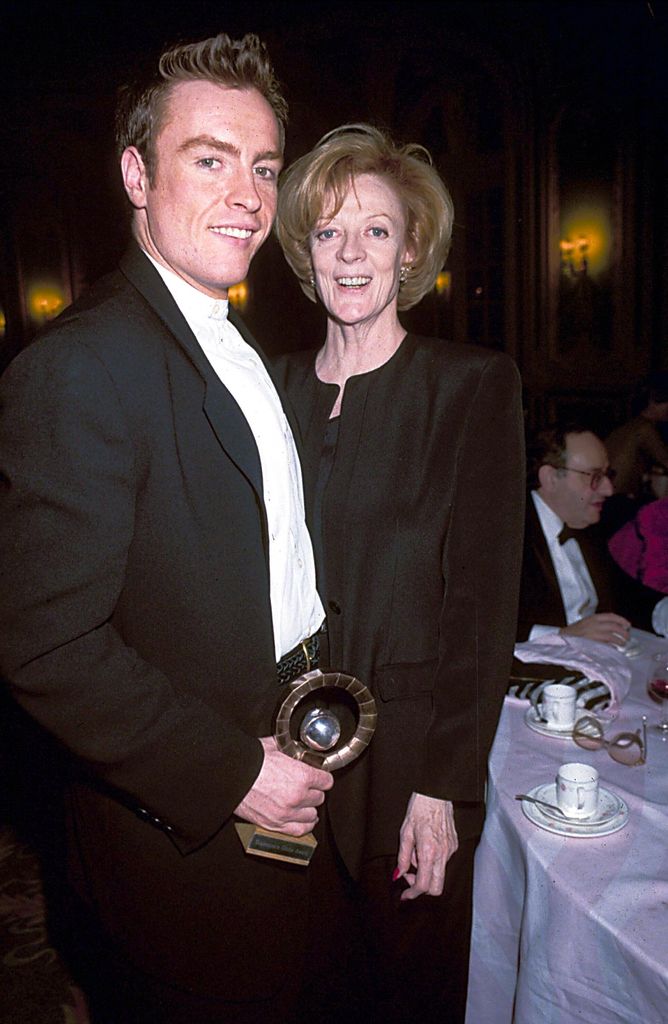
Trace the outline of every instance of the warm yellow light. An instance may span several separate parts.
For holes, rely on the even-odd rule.
[[[437,276],[435,283],[435,289],[438,295],[444,295],[449,299],[452,286],[452,276],[450,271],[441,271]]]
[[[587,273],[594,276],[608,269],[610,261],[612,242],[612,234],[609,213],[603,204],[594,202],[589,203],[583,202],[563,211],[561,219],[561,237],[560,246],[563,264],[572,264],[575,270],[581,269],[585,260]]]
[[[65,307],[65,300],[62,290],[56,285],[44,283],[39,283],[31,286],[28,290],[28,310],[33,321],[38,324],[42,324],[54,318]]]
[[[247,282],[244,281],[240,283],[232,286],[228,290],[228,298],[231,304],[238,310],[242,311],[247,307],[249,296],[249,288]]]
[[[6,332],[6,317],[4,312],[0,307],[0,337],[4,337]]]

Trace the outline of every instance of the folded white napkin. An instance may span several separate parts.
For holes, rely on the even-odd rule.
[[[560,634],[551,634],[532,641],[515,644],[515,657],[526,663],[556,664],[580,671],[591,680],[604,682],[610,691],[610,702],[605,711],[597,712],[600,717],[612,719],[618,715],[621,703],[629,692],[631,681],[631,672],[625,655],[611,646],[579,637],[566,637]]]

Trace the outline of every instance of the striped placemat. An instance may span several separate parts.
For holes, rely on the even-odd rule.
[[[608,686],[603,682],[591,679],[578,672],[562,675],[556,672],[554,678],[534,678],[511,676],[508,694],[521,699],[536,700],[545,686],[551,683],[558,683],[572,686],[577,692],[577,706],[587,711],[594,712],[606,710],[610,705],[610,692]]]

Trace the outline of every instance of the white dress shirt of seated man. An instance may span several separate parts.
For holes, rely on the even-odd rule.
[[[583,530],[599,521],[605,500],[614,493],[614,486],[608,474],[609,464],[606,448],[595,434],[587,432],[567,433],[563,467],[544,464],[539,468],[537,495],[560,520],[573,530]],[[575,636],[615,645],[627,643],[631,624],[626,618],[614,612],[599,612],[595,610],[597,599],[583,556],[575,540],[566,542],[563,546],[565,569],[557,564],[560,546],[555,537],[556,546],[547,538],[561,592],[564,597],[564,576],[570,575],[586,589],[590,590],[592,598],[588,606],[594,610],[558,629],[565,636]],[[572,617],[567,606],[568,602],[564,599],[567,621]]]

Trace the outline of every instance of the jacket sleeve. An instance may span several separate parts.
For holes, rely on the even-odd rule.
[[[35,343],[13,362],[0,384],[0,667],[17,701],[72,754],[94,781],[162,830],[184,851],[197,847],[216,833],[252,784],[262,764],[262,746],[188,693],[187,680],[171,680],[126,645],[112,623],[133,538],[137,492],[137,453],[119,395],[104,365],[89,347],[67,335]]]
[[[456,486],[443,556],[444,598],[440,619],[439,661],[435,683],[433,716],[426,740],[420,793],[457,801],[483,800],[487,761],[509,677],[515,635],[524,520],[524,448],[520,380],[514,363],[506,356],[494,355],[484,366],[460,436],[456,466]]]

